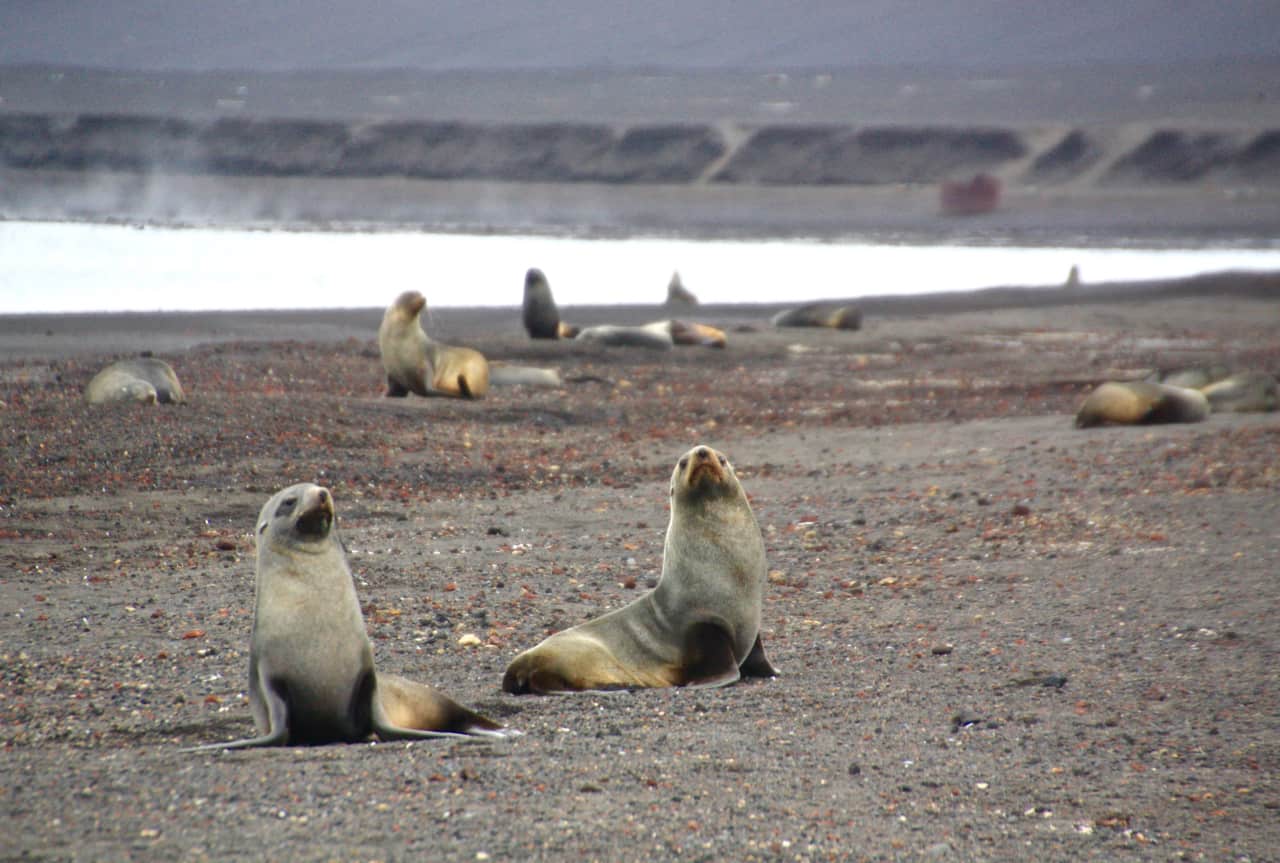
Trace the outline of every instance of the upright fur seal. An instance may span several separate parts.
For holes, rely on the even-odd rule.
[[[755,516],[728,460],[713,448],[700,444],[681,457],[673,470],[670,487],[671,515],[665,542],[662,572],[657,588],[627,605],[588,622],[557,633],[516,657],[505,672],[501,688],[513,694],[599,689],[727,685],[745,676],[769,677],[778,674],[765,656],[759,633],[766,572],[764,545]]]
[[[136,358],[115,361],[98,372],[86,388],[86,399],[91,405],[113,402],[138,401],[152,404],[159,403],[179,403],[185,401],[185,395],[175,372],[169,364],[155,357],[144,356]]]
[[[323,487],[303,483],[278,491],[263,507],[257,521],[257,580],[249,669],[250,706],[258,736],[197,747],[202,750],[362,741],[373,735],[383,740],[432,738],[443,736],[503,736],[502,726],[463,707],[427,685],[375,672],[372,652],[351,575],[334,527],[335,510],[331,493]]]
[[[488,363],[481,353],[471,348],[451,346],[436,342],[427,336],[421,324],[420,316],[426,304],[424,296],[418,291],[405,291],[386,310],[379,331],[378,339],[382,362],[387,378],[387,397],[404,397],[410,392],[423,396],[439,395],[481,399],[487,392],[489,381]]]
[[[1210,411],[1209,401],[1197,390],[1144,381],[1123,382],[1105,382],[1091,392],[1079,409],[1075,421],[1076,427],[1085,428],[1108,423],[1119,424],[1148,424],[1198,422],[1208,418]]]
[[[785,310],[777,314],[770,321],[776,327],[814,327],[853,330],[861,329],[861,311],[857,306],[828,303],[811,303],[793,309]]]
[[[675,271],[668,284],[667,295],[665,303],[668,307],[682,309],[690,308],[698,305],[698,299],[683,283],[678,271]]]
[[[534,339],[565,339],[574,338],[578,332],[577,328],[562,322],[547,279],[539,268],[531,268],[526,271],[522,309],[522,322],[529,336]]]

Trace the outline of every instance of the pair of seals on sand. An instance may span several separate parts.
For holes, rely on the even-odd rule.
[[[85,396],[90,405],[121,402],[141,402],[149,404],[164,403],[180,403],[185,401],[185,395],[175,372],[169,364],[157,358],[144,355],[137,358],[116,361],[98,372],[86,387]]]
[[[386,741],[464,735],[503,736],[502,726],[460,705],[430,687],[376,671],[350,571],[336,534],[333,498],[326,488],[302,483],[277,492],[261,510],[257,525],[257,584],[249,670],[250,704],[257,736],[196,748],[204,750],[359,741],[374,735]],[[552,636],[516,657],[503,676],[502,689],[512,694],[676,686],[723,686],[747,676],[771,677],[778,674],[764,654],[760,633],[763,588],[766,580],[765,552],[758,524],[730,462],[715,449],[699,445],[678,459],[670,481],[671,515],[665,541],[662,573],[657,588],[622,608]]]
[[[723,348],[727,342],[724,332],[708,325],[672,320],[661,320],[642,326],[603,325],[581,328],[567,324],[560,320],[559,312],[546,277],[539,268],[531,268],[526,272],[522,308],[522,321],[528,335],[534,339],[572,339],[611,346],[628,346],[667,351],[676,345],[693,345]],[[668,305],[694,306],[698,301],[682,286],[677,272],[668,287]]]
[[[262,508],[256,525],[257,559],[256,592],[249,667],[250,704],[257,736],[199,747],[203,750],[362,741],[374,735],[383,740],[423,739],[444,736],[502,736],[501,725],[461,706],[429,686],[376,671],[352,577],[334,526],[335,510],[331,492],[315,484],[298,484],[279,491]]]
[[[1229,373],[1223,366],[1208,366],[1165,373],[1156,373],[1142,381],[1104,382],[1088,395],[1075,416],[1075,424],[1082,428],[1106,424],[1145,424],[1201,422],[1212,412],[1256,412],[1277,410],[1277,381],[1269,374],[1254,372]]]

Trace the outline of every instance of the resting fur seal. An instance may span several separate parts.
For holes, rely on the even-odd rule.
[[[1212,410],[1216,412],[1267,412],[1276,410],[1278,405],[1277,382],[1272,375],[1262,372],[1239,372],[1203,386],[1199,389],[1208,400]]]
[[[1144,381],[1105,382],[1088,395],[1076,415],[1075,424],[1082,429],[1107,423],[1120,424],[1145,424],[1199,422],[1207,418],[1210,412],[1209,402],[1203,394],[1197,390]]]
[[[1224,379],[1230,374],[1230,370],[1224,365],[1216,363],[1205,365],[1172,370],[1157,371],[1147,376],[1146,381],[1191,389],[1201,389],[1216,381]]]
[[[204,750],[362,741],[375,734],[382,740],[434,738],[444,736],[503,736],[502,726],[463,707],[427,685],[375,672],[372,652],[351,575],[333,525],[335,514],[332,496],[324,487],[303,483],[279,491],[262,507],[257,523],[257,578],[249,670],[250,705],[258,737],[195,747]]]
[[[576,341],[597,343],[610,346],[639,347],[654,350],[671,350],[674,344],[671,334],[661,329],[648,326],[597,325],[583,328],[576,336]]]
[[[86,388],[86,399],[91,404],[134,401],[150,403],[182,403],[185,399],[185,395],[175,372],[170,365],[160,359],[144,356],[131,359],[120,360],[109,365],[96,374]]]
[[[701,346],[717,348],[724,348],[727,343],[725,333],[717,328],[702,324],[671,319],[654,322],[644,325],[642,329],[667,335],[675,345],[690,346]]]
[[[547,279],[539,268],[531,268],[526,272],[522,308],[522,318],[525,329],[532,339],[572,339],[578,334],[578,328],[562,322]]]
[[[766,567],[764,546],[755,516],[728,460],[712,448],[700,445],[679,458],[670,483],[671,515],[665,541],[662,574],[655,589],[627,605],[588,622],[557,633],[516,657],[503,675],[502,690],[516,694],[598,689],[727,685],[745,676],[771,677],[778,674],[765,656],[759,632]]]
[[[439,395],[481,399],[487,392],[489,380],[488,362],[481,353],[471,348],[451,346],[436,342],[427,336],[421,325],[420,316],[426,304],[424,296],[418,291],[405,291],[386,310],[379,331],[378,339],[382,362],[387,378],[387,397],[404,397],[410,392],[423,396]]]
[[[861,313],[857,306],[826,303],[813,303],[780,312],[770,320],[775,327],[814,327],[853,330],[861,329]]]

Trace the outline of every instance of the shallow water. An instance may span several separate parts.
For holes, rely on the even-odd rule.
[[[1074,264],[1084,282],[1167,278],[1228,269],[1280,270],[1280,249],[1116,249],[882,245],[794,240],[776,241],[686,240],[658,238],[607,239],[402,232],[322,232],[163,228],[75,223],[0,222],[0,313],[385,307],[401,290],[420,289],[432,306],[519,306],[525,270],[536,265],[546,273],[558,303],[566,305],[662,302],[673,271],[703,303],[779,302],[969,290],[1002,285],[1060,286]]]

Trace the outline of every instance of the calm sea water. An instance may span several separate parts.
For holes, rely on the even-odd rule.
[[[808,241],[700,241],[656,238],[602,239],[392,232],[378,233],[146,228],[96,224],[0,222],[0,313],[382,307],[404,289],[422,290],[432,306],[515,306],[521,303],[524,272],[535,265],[545,272],[560,305],[662,302],[673,271],[702,302],[776,302],[965,290],[1002,285],[1060,285],[1074,264],[1085,282],[1171,277],[1227,269],[1280,270],[1280,249],[1174,250],[877,245]]]

